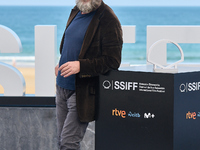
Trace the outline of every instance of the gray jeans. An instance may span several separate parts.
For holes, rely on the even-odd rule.
[[[75,91],[67,90],[57,86],[56,97],[56,111],[57,121],[58,139],[58,143],[60,150],[80,150],[80,143],[82,140],[84,136],[88,123],[82,123],[79,121],[76,106],[76,96]]]

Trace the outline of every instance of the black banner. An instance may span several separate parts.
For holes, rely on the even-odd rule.
[[[105,75],[100,77],[100,92],[99,99],[97,103],[96,126],[96,150],[170,150],[189,150],[187,149],[198,150],[197,145],[191,140],[181,134],[187,135],[188,126],[180,128],[181,125],[187,121],[193,121],[185,119],[186,115],[190,110],[190,118],[195,110],[198,116],[198,109],[189,109],[189,108],[187,103],[179,104],[185,101],[179,100],[181,93],[182,99],[186,98],[184,93],[179,91],[184,89],[183,84],[180,88],[181,83],[194,82],[200,78],[200,73],[196,73],[199,75],[195,81],[182,81],[178,84],[177,78],[184,74],[171,74],[155,73],[141,72],[119,71],[112,71]],[[200,107],[195,104],[200,104],[193,101],[189,101],[191,102],[190,106]],[[192,129],[191,135],[194,134],[193,130],[200,131],[199,129]],[[200,135],[195,134],[196,140],[199,139]],[[195,83],[194,85],[190,85],[190,90],[195,87]],[[183,79],[191,78],[189,73],[187,73],[188,76]],[[194,97],[192,91],[190,97]],[[196,95],[200,98],[200,92]],[[180,108],[184,104],[185,109]],[[200,125],[200,123],[196,121],[196,125]],[[193,128],[193,123],[189,123]],[[183,120],[178,120],[182,118]]]

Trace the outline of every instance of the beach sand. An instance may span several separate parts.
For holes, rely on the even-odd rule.
[[[26,84],[26,94],[35,94],[35,68],[33,67],[17,67],[17,69],[21,72],[24,77]],[[4,92],[4,90],[2,86],[0,84],[0,94],[3,94]]]

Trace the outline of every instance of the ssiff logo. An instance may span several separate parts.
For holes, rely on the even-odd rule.
[[[136,90],[137,87],[138,89],[138,83],[136,82],[119,81],[114,81],[112,80],[111,82],[107,80],[105,80],[102,84],[102,85],[104,88],[105,89],[120,90]]]
[[[186,119],[191,119],[195,120],[196,118],[196,112],[192,112],[188,111],[188,113],[186,115]]]
[[[199,91],[200,89],[200,82],[193,82],[191,83],[182,83],[179,88],[180,92],[182,93],[186,92]]]

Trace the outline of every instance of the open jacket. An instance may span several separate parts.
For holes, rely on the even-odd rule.
[[[101,6],[97,9],[95,14],[89,25],[85,35],[81,50],[79,55],[80,67],[80,72],[76,76],[76,99],[78,115],[81,122],[89,122],[95,120],[95,101],[98,96],[98,89],[99,75],[104,74],[110,70],[117,70],[121,62],[121,53],[123,41],[122,40],[122,34],[121,25],[118,19],[110,7],[103,2],[102,2]],[[72,21],[79,11],[79,9],[75,6],[72,10],[69,18],[67,24],[66,29]],[[62,53],[62,49],[64,40],[64,34],[60,46],[60,53]]]

